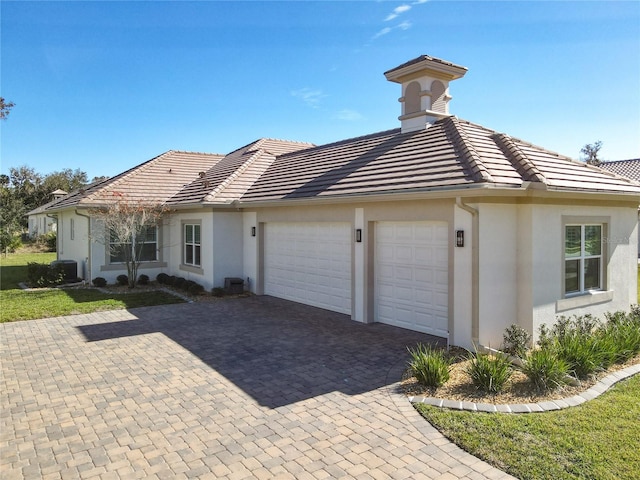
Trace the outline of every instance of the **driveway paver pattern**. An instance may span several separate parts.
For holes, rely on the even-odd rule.
[[[364,479],[497,479],[513,478],[459,449],[423,420],[399,391],[397,381],[407,358],[406,347],[419,342],[437,342],[437,338],[381,324],[361,325],[342,315],[270,297],[253,297],[215,302],[173,305],[1,324],[0,469],[2,479],[118,478],[305,479],[351,478]]]

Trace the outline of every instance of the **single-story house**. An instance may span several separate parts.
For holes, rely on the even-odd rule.
[[[65,190],[57,189],[51,193],[52,200],[49,202],[36,208],[27,213],[28,219],[28,236],[33,239],[51,232],[56,232],[57,228],[56,217],[50,215],[46,209],[68,194]]]
[[[88,212],[113,200],[115,193],[129,199],[160,202],[173,212],[165,223],[146,234],[148,256],[140,270],[153,278],[160,272],[192,279],[208,288],[223,286],[226,277],[241,277],[253,294],[270,295],[347,314],[358,323],[380,322],[448,338],[449,343],[466,347],[476,344],[499,346],[504,329],[515,322],[535,334],[541,324],[554,322],[556,316],[626,310],[637,300],[636,251],[640,183],[456,117],[449,113],[449,83],[465,75],[467,68],[425,55],[385,72],[386,79],[401,85],[399,128],[319,146],[303,143],[262,138],[225,155],[170,151],[85,190],[68,195],[46,210],[58,216],[58,256],[83,264],[81,275],[86,279],[102,276],[113,282],[124,266],[104,246],[91,240],[101,225]]]

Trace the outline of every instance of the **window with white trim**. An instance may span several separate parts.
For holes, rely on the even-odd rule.
[[[200,224],[184,224],[184,265],[201,266],[201,228]]]
[[[580,294],[595,290],[601,290],[603,286],[603,224],[566,224],[565,229],[565,244],[564,255],[565,261],[564,270],[565,286],[564,290],[566,295]]]
[[[131,241],[124,243],[118,243],[116,238],[111,234],[109,247],[110,255],[110,263],[125,263],[127,254],[131,255],[132,249],[135,245],[137,259],[142,262],[148,262],[157,261],[157,242],[158,234],[156,226],[145,226],[136,238],[133,245]]]

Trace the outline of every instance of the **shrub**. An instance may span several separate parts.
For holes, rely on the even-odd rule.
[[[14,253],[18,249],[22,247],[23,245],[20,235],[13,235],[4,231],[0,233],[0,241],[1,253]]]
[[[205,290],[203,286],[195,282],[193,282],[193,284],[189,287],[188,292],[189,293],[193,295],[199,295],[203,294]]]
[[[423,384],[430,387],[439,387],[445,383],[449,378],[450,362],[446,357],[445,353],[440,349],[435,349],[428,345],[418,344],[415,349],[408,348],[411,359],[409,362],[409,366],[414,376]]]
[[[527,330],[515,324],[511,324],[505,331],[503,335],[503,341],[502,350],[506,353],[520,358],[524,358],[530,345],[531,335]]]
[[[182,284],[181,289],[187,292],[188,292],[192,286],[196,284],[197,283],[191,280],[187,280]]]
[[[145,274],[140,274],[142,275],[139,275],[137,283],[141,285],[146,285],[148,284],[150,279],[148,278],[150,277]]]
[[[618,312],[605,314],[607,321],[606,325],[603,331],[603,335],[611,341],[615,348],[615,362],[623,363],[640,352],[640,316],[636,315],[632,306],[631,313]]]
[[[156,279],[158,283],[163,284],[167,284],[169,277],[170,276],[165,273],[161,273],[157,275]]]
[[[481,354],[477,353],[471,356],[470,360],[471,362],[467,370],[467,372],[471,378],[474,385],[478,388],[490,393],[500,393],[511,374],[511,365],[507,357],[499,354],[495,355]]]
[[[92,280],[92,284],[96,287],[105,287],[107,284],[107,282],[105,278],[101,277],[97,277]]]
[[[590,315],[568,317],[560,316],[550,332],[550,338],[546,340],[555,351],[557,355],[568,363],[570,371],[578,378],[583,379],[596,372],[609,366],[615,361],[617,348],[611,338],[604,334],[603,326],[597,319]]]
[[[548,348],[531,351],[524,359],[522,370],[537,389],[541,391],[546,391],[554,389],[563,384],[570,368],[565,361],[557,356],[553,350]]]
[[[47,248],[49,252],[55,252],[57,248],[57,233],[52,231],[42,236],[42,239]]]
[[[27,266],[27,278],[30,285],[38,287],[46,287],[58,285],[64,283],[64,272],[62,264],[57,263],[53,265],[43,264],[33,262],[29,262]]]
[[[181,289],[186,281],[186,279],[182,277],[174,277],[174,280],[172,285],[177,288]]]
[[[177,277],[175,276],[169,276],[166,280],[166,284],[170,286],[173,286],[175,283]]]
[[[223,297],[225,294],[225,289],[221,287],[216,287],[212,289],[212,295],[216,297]]]
[[[116,280],[119,285],[124,286],[128,285],[128,276],[123,274],[117,276]]]

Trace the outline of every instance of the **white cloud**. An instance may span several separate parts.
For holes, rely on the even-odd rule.
[[[348,109],[342,109],[333,117],[339,120],[350,121],[358,121],[364,119],[364,116],[358,112],[354,110]]]
[[[375,34],[373,38],[374,40],[378,38],[391,32],[393,30],[389,27],[386,27],[384,28]]]
[[[410,5],[405,4],[395,8],[392,13],[388,15],[385,19],[385,21],[390,21],[396,18],[401,14],[411,9]]]
[[[405,21],[396,26],[402,30],[406,30],[410,28],[411,28],[412,24],[408,21]]]
[[[310,107],[315,109],[319,108],[319,106],[321,99],[328,96],[320,90],[306,87],[298,90],[291,91],[291,95],[302,100],[306,105]]]
[[[429,1],[430,0],[416,0],[413,4],[413,5],[417,5],[425,3]]]

